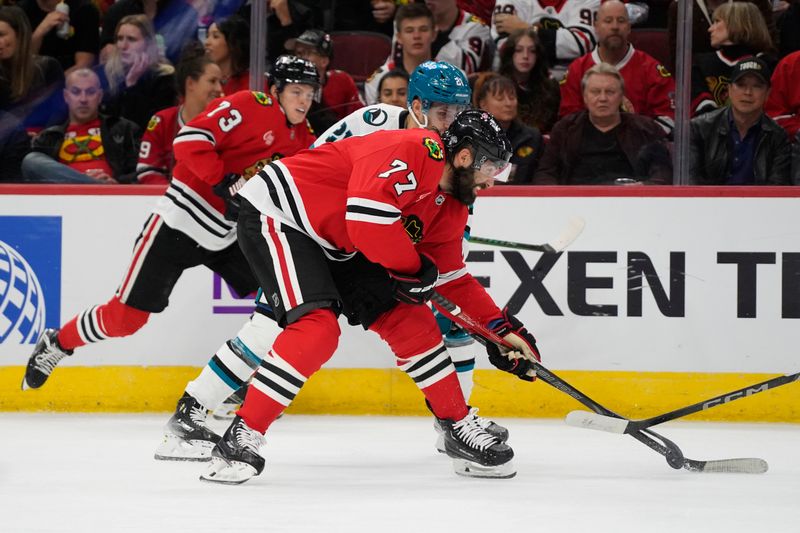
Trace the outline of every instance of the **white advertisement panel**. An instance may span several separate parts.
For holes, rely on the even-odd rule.
[[[539,244],[556,237],[572,215],[584,217],[587,226],[575,242],[562,254],[546,254],[472,245],[468,263],[471,272],[483,281],[500,306],[508,305],[536,335],[547,364],[554,369],[715,372],[796,372],[800,339],[800,231],[796,222],[800,198],[648,197],[489,197],[478,200],[471,230],[476,236]],[[0,194],[0,366],[24,364],[33,345],[27,343],[43,326],[56,327],[89,306],[106,302],[113,294],[126,269],[134,241],[157,197],[99,195],[93,196]],[[154,316],[138,334],[81,348],[65,365],[203,365],[223,340],[235,335],[251,307],[249,299],[239,299],[207,269],[200,267],[187,271],[175,287],[167,311]],[[343,338],[329,367],[378,368],[394,366],[392,357],[374,334],[342,324]],[[489,365],[481,356],[478,367]]]

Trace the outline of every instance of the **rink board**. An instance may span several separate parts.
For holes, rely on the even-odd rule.
[[[796,223],[800,192],[787,188],[526,188],[496,189],[478,200],[472,226],[474,236],[540,244],[557,236],[572,215],[586,219],[586,229],[567,251],[557,256],[472,245],[467,265],[500,304],[509,306],[535,333],[547,365],[601,401],[632,416],[690,403],[783,373],[797,372],[800,340],[800,231]],[[0,410],[32,409],[137,411],[170,409],[185,384],[224,340],[235,335],[252,307],[249,299],[240,299],[203,267],[187,271],[176,287],[167,310],[152,319],[138,335],[83,348],[60,366],[46,389],[30,394],[17,393],[22,368],[32,347],[19,341],[37,331],[36,317],[49,327],[55,327],[89,306],[109,300],[128,264],[133,243],[159,193],[159,188],[89,187],[36,188],[38,194],[23,194],[23,187],[0,186],[0,251],[14,250],[37,278],[43,297],[21,304],[8,287],[27,290],[0,269]],[[302,412],[421,414],[419,394],[405,377],[393,370],[393,358],[375,335],[345,326],[337,354],[303,391],[293,409]],[[497,416],[557,416],[575,406],[571,400],[542,384],[530,385],[493,371],[479,354],[474,403],[497,411]],[[710,416],[744,420],[799,420],[800,387],[791,386],[706,413]]]

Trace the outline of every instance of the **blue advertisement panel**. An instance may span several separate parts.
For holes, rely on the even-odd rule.
[[[59,327],[60,322],[62,251],[62,218],[58,216],[0,216],[0,343],[17,344],[34,343],[45,327]]]

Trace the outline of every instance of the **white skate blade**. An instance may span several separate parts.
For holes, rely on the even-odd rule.
[[[199,479],[203,481],[215,483],[234,485],[242,484],[257,474],[256,469],[250,465],[246,463],[235,461],[229,463],[218,457],[212,457],[211,462],[205,473],[201,474]]]
[[[224,403],[210,413],[215,420],[232,420],[236,415],[236,411],[242,406],[239,404],[234,404]]]
[[[514,477],[517,473],[512,461],[496,466],[484,466],[474,462],[459,458],[453,458],[453,465],[455,473],[461,476],[475,478],[485,478],[506,479]]]
[[[442,454],[446,454],[447,453],[444,441],[444,437],[442,433],[437,436],[436,444],[435,442],[435,447],[438,452]]]
[[[162,442],[158,447],[154,454],[155,460],[174,461],[209,461],[211,458],[211,451],[215,444],[209,441],[197,440],[187,441],[171,433],[165,434]]]

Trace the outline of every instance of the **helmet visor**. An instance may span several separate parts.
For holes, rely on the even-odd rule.
[[[466,105],[456,104],[433,103],[427,112],[428,120],[428,125],[434,127],[443,132],[448,128],[458,114],[468,108]]]
[[[511,152],[503,152],[500,158],[491,155],[480,149],[476,154],[475,162],[473,166],[479,173],[493,178],[493,180],[507,182],[510,175],[511,167],[509,162],[511,157]]]

